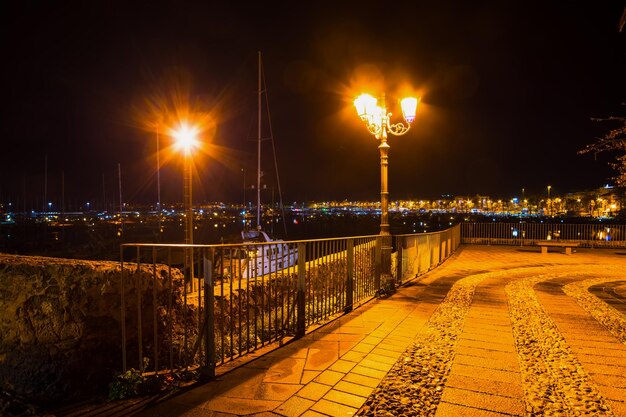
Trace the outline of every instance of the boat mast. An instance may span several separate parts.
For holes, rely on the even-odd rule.
[[[121,235],[123,238],[124,232],[124,223],[123,210],[122,189],[121,165],[119,162],[118,165],[118,186],[119,190],[120,210],[119,214],[120,222],[120,229]]]
[[[258,51],[258,118],[258,132],[257,155],[257,229],[261,231],[261,133],[262,129],[261,118],[261,93],[262,95],[261,86],[262,79],[261,66],[261,53],[262,52]]]
[[[43,208],[43,212],[46,212],[50,210],[48,210],[47,199],[47,179],[48,165],[48,161],[47,154],[45,154],[44,167],[44,191]]]

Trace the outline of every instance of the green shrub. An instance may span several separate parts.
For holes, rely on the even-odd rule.
[[[125,372],[116,375],[114,381],[109,384],[109,400],[119,400],[132,397],[139,395],[141,388],[145,381],[145,378],[139,370],[131,368]]]

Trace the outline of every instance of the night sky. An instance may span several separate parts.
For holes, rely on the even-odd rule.
[[[0,164],[0,201],[26,201],[27,206],[43,203],[45,158],[47,154],[48,200],[58,205],[63,172],[67,204],[118,199],[118,162],[121,166],[124,201],[133,203],[156,202],[156,123],[161,110],[171,117],[181,105],[213,121],[202,137],[209,152],[196,155],[195,201],[242,201],[244,180],[249,185],[256,180],[257,50],[262,52],[274,140],[285,202],[333,199],[379,199],[380,175],[377,142],[358,119],[351,102],[362,91],[386,95],[390,111],[400,116],[397,100],[409,92],[421,96],[417,117],[408,135],[390,138],[390,199],[480,194],[504,198],[545,193],[550,184],[554,195],[599,187],[611,181],[610,155],[577,155],[578,151],[615,125],[590,119],[626,113],[626,32],[618,29],[624,5],[620,1],[376,2],[290,2],[288,7],[271,2],[173,2],[103,1],[54,2],[16,1],[2,11],[2,89],[5,104],[2,112]],[[182,158],[162,151],[161,187],[164,204],[182,201]],[[263,142],[263,178],[269,189],[276,187],[270,140]],[[172,139],[162,134],[160,147],[167,148]],[[271,200],[271,191],[264,192],[264,200]]]

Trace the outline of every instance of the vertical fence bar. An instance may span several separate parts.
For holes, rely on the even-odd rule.
[[[313,318],[313,322],[314,322],[321,317],[322,308],[320,296],[321,291],[320,284],[321,281],[320,276],[320,269],[321,247],[321,242],[315,242],[315,261],[314,277],[310,278],[314,281],[314,291],[312,295],[313,297],[316,308],[315,314]]]
[[[170,345],[169,354],[170,365],[169,367],[172,371],[174,367],[173,362],[173,324],[172,320],[173,312],[172,308],[173,304],[173,287],[172,270],[171,247],[168,247],[167,263],[168,265],[168,320],[167,322]]]
[[[346,254],[346,250],[342,250],[344,241],[343,239],[336,241],[336,261],[338,265],[338,272],[335,280],[337,284],[335,292],[336,296],[336,303],[335,312],[342,312],[345,306],[345,284],[347,277],[347,269],[346,271],[347,263],[345,258]]]
[[[329,283],[330,274],[328,274],[328,259],[330,258],[329,253],[329,242],[325,240],[322,243],[322,256],[320,261],[322,266],[321,275],[322,283],[322,292],[320,296],[322,303],[322,307],[321,318],[323,319],[327,317],[328,311],[328,302],[329,296],[328,292],[330,288]]]
[[[376,251],[375,255],[376,261],[376,268],[374,274],[374,288],[376,291],[380,291],[380,276],[382,272],[382,251],[383,241],[381,236],[376,236]]]
[[[332,241],[329,240],[324,243],[324,257],[325,275],[326,279],[324,296],[325,302],[324,318],[328,318],[331,313],[332,280]]]
[[[306,243],[298,243],[298,263],[297,302],[297,307],[298,311],[297,320],[296,338],[300,338],[304,336],[305,332],[305,317],[306,309],[305,290],[306,268]]]
[[[330,257],[329,252],[329,246],[330,242],[325,240],[322,244],[322,257],[321,262],[323,270],[319,272],[321,272],[323,283],[322,291],[321,295],[322,305],[322,318],[326,318],[328,314],[329,308],[330,275],[328,266]]]
[[[228,315],[225,317],[228,317],[229,345],[229,355],[231,359],[235,356],[234,342],[234,327],[237,319],[233,310],[233,294],[234,290],[233,285],[233,281],[231,278],[228,282]],[[225,281],[222,279],[222,287]]]
[[[272,286],[273,300],[274,306],[270,314],[273,314],[274,318],[272,332],[273,336],[272,341],[278,340],[278,331],[279,327],[278,318],[278,312],[280,308],[279,301],[279,285],[276,274],[274,261],[273,254],[273,249],[274,245],[270,245],[266,246],[266,251],[264,259],[268,259],[268,266],[267,264],[268,274],[268,279]]]
[[[233,269],[233,255],[230,251],[226,259],[229,259],[229,266],[231,273],[229,278],[230,282],[237,278],[238,292],[238,307],[239,311],[238,316],[238,346],[239,354],[242,355],[242,314],[243,316],[242,307],[242,281],[241,277],[235,278],[234,274],[232,273]],[[249,293],[249,289],[246,285],[245,292],[247,297],[248,291]],[[248,305],[245,305],[246,313],[248,310]],[[250,333],[247,331],[248,327],[246,323],[246,332]],[[224,280],[223,271],[221,274]],[[224,247],[222,250],[226,250]],[[247,318],[246,321],[247,324]]]
[[[326,271],[326,305],[325,318],[328,318],[333,312],[332,308],[333,280],[333,260],[334,256],[333,251],[333,245],[334,241],[330,240],[326,242],[326,255],[325,259]]]
[[[253,325],[254,329],[254,348],[257,349],[258,345],[258,330],[259,312],[259,308],[258,304],[259,300],[258,287],[258,282],[255,278],[252,282],[252,284],[254,287],[254,291],[252,292],[254,303],[254,315],[253,319],[254,321]],[[251,278],[249,273],[247,273],[246,276],[248,288],[250,288],[251,283]]]
[[[251,327],[250,320],[250,310],[252,303],[251,304],[250,294],[253,293],[251,286],[249,277],[247,277],[245,283],[246,305],[246,317],[245,321],[246,335],[246,352],[250,352],[251,345],[250,342],[250,331]],[[230,275],[230,279],[236,279],[240,282],[240,286],[244,278],[241,272],[241,265],[238,272],[236,264],[234,264],[235,260],[239,261],[237,250],[233,248],[222,248],[221,250],[228,252],[229,266],[231,272]]]
[[[355,301],[360,302],[365,296],[368,291],[368,287],[369,283],[364,279],[364,274],[368,267],[366,260],[371,256],[371,241],[363,239],[359,239],[360,247],[358,251],[358,269],[356,274],[357,298]]]
[[[264,264],[261,267],[261,297],[262,295],[261,302],[261,346],[264,347],[267,338],[266,333],[267,330],[265,326],[266,298],[266,294],[268,290],[266,286],[264,271]],[[255,248],[255,258],[254,262],[256,271],[255,277],[258,277],[258,262],[259,250],[262,250],[262,245],[257,245]]]
[[[215,375],[215,356],[214,301],[213,266],[214,249],[208,255],[206,248],[203,255],[204,288],[205,308],[204,320],[206,321],[205,328],[206,330],[204,334],[205,342],[205,368],[204,372],[207,377],[213,378]]]
[[[403,280],[403,248],[405,240],[401,237],[397,237],[396,240],[397,251],[396,260],[396,284],[399,285]]]
[[[276,271],[276,277],[280,284],[281,288],[280,307],[281,305],[280,318],[280,339],[282,344],[282,340],[285,336],[285,303],[288,298],[285,297],[286,285],[285,287],[284,271],[282,268],[284,263],[282,253],[282,246],[277,246],[276,257],[277,266]],[[280,280],[278,275],[280,272]]]
[[[202,324],[202,302],[203,304],[202,293],[203,286],[202,282],[203,280],[198,270],[197,283],[193,280],[195,276],[195,263],[198,262],[198,269],[200,269],[200,261],[201,257],[195,255],[196,248],[192,247],[191,249],[191,258],[192,272],[191,277],[193,284],[197,286],[197,294],[196,292],[197,306],[198,338],[201,338],[203,333]],[[198,354],[202,357],[202,350],[199,350]],[[191,357],[192,361],[195,358]]]
[[[337,240],[331,240],[330,243],[332,255],[329,264],[331,265],[331,269],[329,272],[330,276],[331,288],[332,300],[330,313],[333,314],[337,313],[339,310],[339,302],[340,296],[337,291],[339,287],[340,274],[339,273],[339,264],[338,259],[339,253],[337,247]]]
[[[156,247],[152,247],[153,277],[153,317],[153,332],[154,338],[153,342],[154,346],[154,365],[156,376],[159,372],[158,343],[158,334],[157,311],[157,287],[158,279],[157,281],[156,262]]]
[[[122,244],[120,247],[120,277],[121,305],[120,318],[121,322],[122,344],[122,369],[125,373],[127,369],[126,354],[126,306],[125,297],[124,256],[124,247]]]
[[[143,353],[142,316],[141,277],[141,259],[140,248],[141,247],[137,246],[137,266],[135,284],[136,289],[137,307],[138,345],[138,349],[139,369],[142,373],[144,371],[143,360]]]
[[[355,278],[354,282],[356,287],[356,293],[355,291],[356,298],[353,303],[358,302],[362,299],[367,291],[367,282],[363,278],[363,274],[367,267],[366,262],[366,257],[370,252],[370,241],[365,239],[357,239],[358,247],[355,251],[355,255],[357,260],[357,268],[355,272]]]
[[[188,250],[186,247],[183,249],[184,253],[183,255],[185,260],[183,271],[183,311],[186,312],[188,306],[187,299],[187,295],[188,287],[194,283],[189,279],[188,283],[189,274],[188,261]],[[188,333],[187,324],[185,321],[183,324],[183,344],[184,366],[187,367],[188,349]]]
[[[271,271],[265,261],[269,255],[268,246],[263,244],[262,249],[262,272],[266,279],[268,294],[267,303],[268,325],[267,329],[268,333],[267,343],[271,343],[275,338],[275,326],[274,314],[276,307],[275,282],[273,281]]]
[[[224,289],[225,285],[224,279],[222,279],[220,283],[219,296],[219,312],[218,326],[219,332],[220,352],[221,362],[224,363],[226,356],[226,350],[224,334],[225,333],[224,324],[226,315],[224,303],[225,297]],[[220,265],[224,265],[224,252],[220,251],[219,255],[220,259]]]
[[[360,288],[359,280],[359,276],[358,272],[360,269],[360,258],[359,254],[362,249],[364,245],[360,239],[354,239],[352,244],[353,248],[353,263],[354,267],[352,272],[353,290],[352,292],[353,296],[352,304],[354,305],[355,300],[359,300],[359,286]]]

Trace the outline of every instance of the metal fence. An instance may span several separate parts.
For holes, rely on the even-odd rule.
[[[571,240],[580,242],[580,247],[599,248],[626,248],[626,225],[622,224],[593,223],[585,224],[547,223],[504,223],[494,222],[492,223],[461,223],[461,243],[478,244],[531,246],[542,240],[550,239],[555,240]]]
[[[124,371],[130,368],[157,373],[188,367],[198,367],[207,375],[214,375],[215,367],[276,342],[282,343],[305,334],[306,329],[349,311],[370,300],[380,290],[380,256],[381,238],[377,236],[356,237],[269,243],[251,243],[232,245],[123,244],[120,249],[121,277],[120,315],[122,335],[122,367]],[[431,269],[451,254],[458,245],[458,226],[443,232],[420,235],[405,235],[396,237],[395,280],[401,281]],[[185,259],[194,263],[187,267]]]

